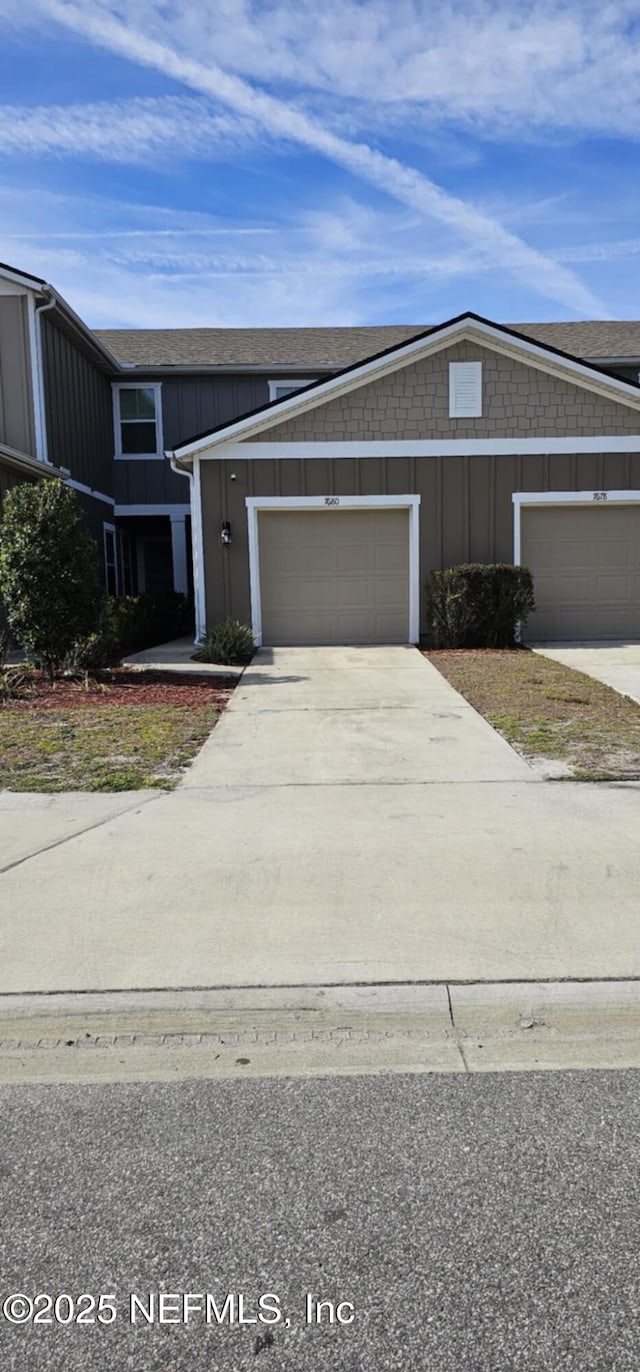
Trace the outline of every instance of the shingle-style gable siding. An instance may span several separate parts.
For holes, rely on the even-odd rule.
[[[110,379],[60,328],[44,315],[41,322],[42,332],[48,449],[49,460],[57,466],[69,468],[74,479],[106,494],[112,494],[114,448],[112,394]]]
[[[304,414],[252,436],[248,441],[275,442],[360,440],[435,439],[583,435],[640,433],[640,413],[470,341],[462,341],[425,359],[402,368]],[[479,361],[483,363],[483,415],[473,419],[450,419],[449,414],[449,361]]]

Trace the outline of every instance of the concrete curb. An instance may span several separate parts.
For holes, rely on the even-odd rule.
[[[0,995],[0,1023],[84,1020],[116,1021],[144,1026],[170,1024],[174,1033],[182,1022],[188,1028],[211,1019],[219,1022],[226,1017],[260,1024],[286,1015],[312,1020],[347,1016],[398,1021],[416,1021],[435,1030],[467,1032],[546,1026],[592,1028],[613,1025],[640,1029],[640,978],[619,980],[393,984],[302,986],[234,987],[146,991],[82,992]]]

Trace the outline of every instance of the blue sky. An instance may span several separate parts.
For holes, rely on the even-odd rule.
[[[0,258],[50,280],[93,326],[312,325],[438,321],[469,308],[503,321],[640,316],[640,176],[640,0],[550,0],[508,4],[490,0],[179,0],[0,0]]]

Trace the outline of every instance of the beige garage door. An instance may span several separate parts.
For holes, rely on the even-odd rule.
[[[609,505],[603,502],[588,506],[549,506],[522,510],[522,563],[530,568],[534,577],[537,610],[526,625],[526,639],[640,639],[640,505]]]
[[[409,636],[409,515],[407,510],[319,510],[305,511],[269,511],[258,514],[263,643],[274,645],[380,643],[407,643]]]

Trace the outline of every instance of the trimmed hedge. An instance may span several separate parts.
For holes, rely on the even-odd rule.
[[[535,607],[533,580],[528,568],[499,563],[495,564],[470,563],[433,571],[427,586],[427,618],[434,646],[446,648],[467,647],[509,647],[514,645],[516,623],[524,623]]]

